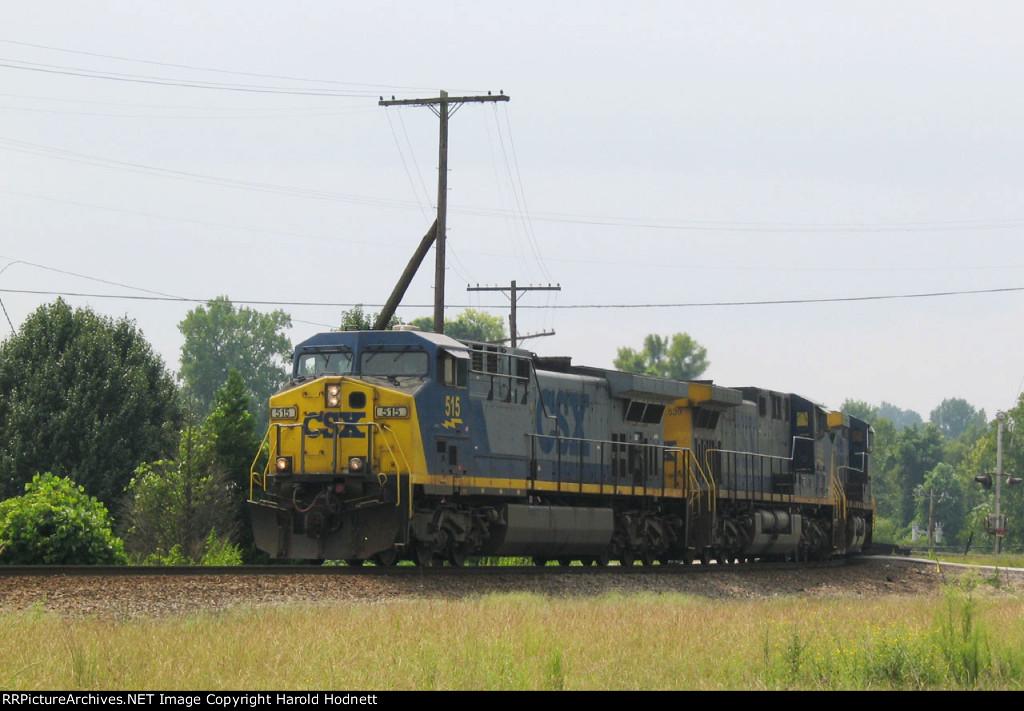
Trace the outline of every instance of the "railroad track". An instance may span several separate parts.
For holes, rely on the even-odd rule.
[[[52,577],[56,576],[89,577],[154,577],[181,576],[204,577],[231,576],[287,576],[292,575],[414,577],[435,576],[547,575],[644,575],[693,573],[704,574],[734,570],[759,570],[776,571],[839,567],[856,561],[838,558],[830,561],[807,563],[756,562],[727,565],[712,564],[633,566],[610,565],[605,567],[573,565],[567,566],[551,565],[540,567],[530,565],[516,566],[427,566],[401,565],[392,567],[368,565],[360,566],[270,565],[212,566],[63,566],[30,565],[0,566],[0,577]]]
[[[673,594],[715,600],[743,600],[786,597],[857,597],[937,594],[950,577],[932,562],[903,559],[864,558],[816,565],[772,564],[606,567],[425,567],[400,566],[396,568],[311,566],[170,567],[0,566],[0,615],[22,611],[45,612],[71,618],[92,618],[112,620],[161,619],[263,606],[379,604],[385,602],[468,599],[487,595],[536,594],[561,599],[595,597],[608,594]],[[1006,576],[1004,589],[1024,589],[1024,583]]]

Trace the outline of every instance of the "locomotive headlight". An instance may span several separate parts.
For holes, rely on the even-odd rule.
[[[336,408],[340,406],[341,398],[341,388],[340,384],[327,384],[325,391],[325,407],[332,408]]]
[[[290,474],[292,470],[292,458],[289,456],[278,456],[275,461],[275,469],[278,474]]]
[[[361,472],[365,467],[365,460],[360,457],[351,457],[349,461],[349,472]]]

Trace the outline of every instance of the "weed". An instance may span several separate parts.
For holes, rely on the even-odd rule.
[[[967,587],[947,586],[944,591],[943,613],[938,622],[940,649],[951,673],[959,686],[969,688],[976,685],[982,672],[988,667],[991,656],[985,632],[977,619],[977,604],[972,593],[975,585],[968,583]]]
[[[551,653],[547,667],[547,676],[544,687],[545,690],[561,691],[565,690],[565,676],[563,666],[563,654],[561,649],[554,649]]]

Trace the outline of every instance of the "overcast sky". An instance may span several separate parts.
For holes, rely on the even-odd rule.
[[[40,305],[58,298],[136,323],[174,370],[182,340],[176,326],[197,303],[219,295],[292,314],[294,340],[337,326],[346,304],[382,304],[432,219],[436,200],[438,119],[425,107],[378,107],[378,97],[419,98],[505,92],[510,102],[462,105],[450,123],[447,301],[451,317],[468,305],[507,317],[509,300],[500,293],[467,293],[465,285],[560,284],[563,291],[525,294],[520,301],[520,331],[557,333],[523,343],[542,355],[571,355],[576,363],[609,368],[619,346],[640,346],[645,334],[687,332],[708,349],[710,379],[727,386],[756,385],[805,395],[835,409],[848,397],[928,413],[947,397],[962,397],[991,416],[1013,405],[1024,381],[1024,238],[1024,4],[1017,2],[503,2],[182,1],[174,2],[37,0],[0,6],[0,299],[15,329]],[[432,254],[398,313],[406,320],[432,313]],[[160,295],[198,301],[151,300]]]

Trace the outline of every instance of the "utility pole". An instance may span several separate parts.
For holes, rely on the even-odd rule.
[[[1002,411],[998,411],[996,417],[998,422],[997,435],[997,455],[995,489],[995,515],[996,527],[994,551],[997,556],[1000,552],[1000,537],[1005,534],[1005,526],[1000,515],[1000,482],[1003,472],[1002,466],[1003,432],[1004,422],[1006,418],[1006,413]]]
[[[933,555],[934,537],[934,515],[935,493],[933,489],[930,493],[929,515],[928,526],[928,534],[929,556]]]
[[[512,348],[517,346],[517,318],[516,314],[517,302],[521,295],[520,292],[535,291],[560,291],[560,285],[535,286],[517,287],[517,282],[513,279],[509,288],[501,287],[481,287],[478,285],[475,287],[467,287],[467,291],[494,291],[509,292],[511,309],[509,320],[510,326],[511,344]],[[553,333],[544,335],[553,335]]]
[[[447,177],[448,123],[449,117],[465,103],[508,101],[509,97],[502,92],[498,95],[451,97],[442,89],[439,97],[423,99],[384,100],[381,96],[379,106],[396,106],[409,105],[426,106],[438,116],[440,121],[438,172],[437,218],[434,226],[436,259],[435,271],[434,332],[444,333],[446,219],[447,205]]]

